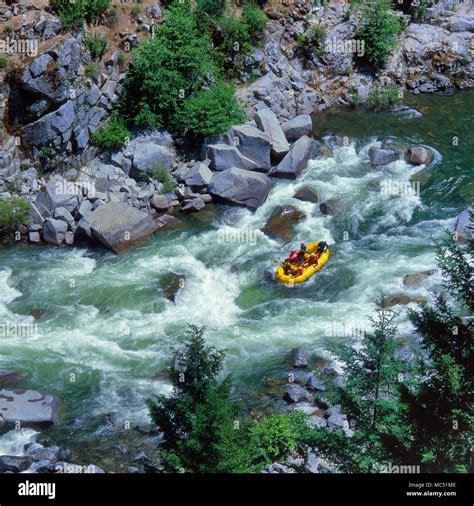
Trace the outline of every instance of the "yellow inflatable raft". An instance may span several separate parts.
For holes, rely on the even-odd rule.
[[[309,278],[317,272],[325,265],[329,258],[330,254],[329,248],[326,249],[319,258],[317,264],[309,265],[304,269],[302,274],[298,276],[288,275],[284,273],[283,264],[277,269],[276,273],[276,277],[277,281],[285,284],[290,287],[307,281]],[[319,242],[307,244],[307,253],[313,253],[317,249]]]

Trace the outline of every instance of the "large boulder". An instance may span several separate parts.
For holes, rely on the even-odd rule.
[[[80,192],[77,186],[73,183],[63,180],[51,181],[45,185],[44,190],[37,193],[36,201],[36,205],[39,209],[42,215],[45,216],[45,210],[47,210],[49,214],[45,217],[52,216],[57,208],[64,208],[70,213],[74,212],[79,207],[79,202]]]
[[[303,136],[311,136],[312,130],[312,121],[311,116],[307,115],[300,115],[286,122],[281,125],[283,131],[288,141],[294,141],[298,139]]]
[[[474,235],[474,227],[471,223],[470,218],[470,214],[469,210],[465,210],[457,216],[455,227],[455,234],[456,240],[462,243],[467,243]]]
[[[90,230],[91,237],[106,247],[117,253],[133,247],[147,240],[155,231],[157,227],[151,215],[140,211],[139,210],[124,203],[118,202],[105,203],[81,221],[86,220]]]
[[[144,173],[152,176],[155,170],[159,168],[164,168],[169,171],[171,171],[174,158],[174,152],[168,147],[148,142],[141,142],[136,144],[133,154],[133,159],[130,174],[131,177],[138,177]]]
[[[289,178],[296,178],[307,166],[311,156],[312,148],[312,141],[308,136],[303,136],[293,144],[290,150],[279,164],[270,171],[270,175]]]
[[[62,220],[49,218],[45,222],[43,228],[43,237],[46,242],[53,245],[58,246],[62,244],[65,239],[68,226],[66,222]]]
[[[208,186],[213,176],[212,172],[207,166],[200,162],[198,162],[187,170],[182,176],[182,179],[186,185],[191,187],[200,189]]]
[[[42,430],[50,426],[54,423],[58,401],[57,397],[53,395],[32,390],[14,389],[2,389],[0,392],[0,432],[9,430],[14,427],[18,421],[22,428],[32,428]]]
[[[433,157],[430,151],[424,147],[419,146],[409,148],[406,154],[405,159],[408,163],[415,165],[428,164],[432,161]]]
[[[388,164],[397,160],[400,158],[400,153],[394,149],[389,148],[385,149],[372,146],[369,150],[369,156],[372,166],[379,166]]]
[[[260,169],[259,164],[243,155],[237,148],[235,145],[219,144],[213,144],[211,145],[207,145],[205,149],[207,158],[210,160],[210,167],[217,171],[223,171],[233,167],[248,170],[255,170]]]
[[[232,203],[246,206],[253,209],[258,208],[266,199],[271,188],[272,184],[271,180],[265,175],[261,173],[244,170],[233,167],[217,174],[213,178],[209,186],[209,193],[219,199]]]
[[[270,158],[271,145],[269,136],[265,133],[253,126],[249,125],[241,125],[239,126],[233,127],[232,132],[238,149],[245,157],[257,163],[261,169],[268,171],[271,167]]]
[[[288,403],[295,403],[305,401],[310,401],[312,398],[311,394],[301,386],[295,383],[290,383],[287,387],[285,392],[282,398]]]
[[[278,120],[274,112],[266,107],[257,111],[255,115],[255,121],[258,127],[269,136],[271,143],[271,154],[277,159],[283,158],[288,152],[290,147]]]
[[[301,221],[306,215],[292,205],[285,205],[283,206],[277,206],[273,211],[266,224],[261,230],[270,237],[280,239],[286,243],[290,242],[292,240],[294,233],[294,225]]]

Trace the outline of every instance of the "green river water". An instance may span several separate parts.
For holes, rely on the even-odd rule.
[[[36,324],[32,335],[0,337],[0,369],[22,370],[26,378],[20,386],[56,393],[61,401],[58,422],[48,434],[54,442],[71,447],[79,460],[114,470],[120,457],[119,442],[141,447],[140,433],[109,428],[103,421],[104,412],[117,412],[119,420],[141,425],[149,423],[144,400],[156,393],[170,391],[165,374],[186,323],[207,325],[209,342],[227,350],[226,369],[233,374],[238,394],[262,410],[278,401],[265,390],[266,378],[283,377],[288,371],[288,350],[301,345],[314,357],[330,357],[331,344],[367,329],[367,315],[371,314],[372,302],[381,289],[390,294],[402,291],[424,296],[440,279],[435,275],[424,288],[408,291],[400,282],[405,274],[435,267],[432,241],[454,225],[454,217],[472,201],[474,180],[472,166],[474,115],[474,91],[448,96],[409,97],[409,104],[422,113],[407,109],[377,115],[364,110],[339,110],[314,117],[314,132],[317,139],[331,133],[350,138],[349,146],[335,147],[332,158],[313,160],[297,181],[277,180],[265,204],[255,212],[233,207],[220,207],[190,218],[187,229],[156,234],[146,245],[119,256],[96,250],[20,246],[0,249],[0,324]],[[260,230],[277,204],[294,204],[308,217],[296,227],[295,246],[301,241],[327,240],[337,255],[309,282],[292,289],[278,284],[273,280],[276,259],[283,259],[290,247],[267,238]],[[406,184],[419,169],[399,160],[375,171],[370,166],[367,153],[370,146],[390,136],[402,145],[425,144],[437,151],[434,163],[415,177],[420,183],[420,193],[385,194],[379,185]],[[339,198],[345,209],[338,217],[322,216],[317,205],[292,199],[295,190],[306,185],[315,187],[322,199]],[[159,288],[159,278],[172,272],[186,280],[174,303],[166,299]],[[35,433],[28,431],[0,436],[0,454],[17,452]],[[399,320],[401,332],[408,334],[411,329],[402,314]]]

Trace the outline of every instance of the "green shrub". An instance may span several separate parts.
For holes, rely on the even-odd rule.
[[[11,239],[14,234],[22,224],[28,224],[30,220],[28,213],[29,205],[27,201],[20,199],[14,199],[10,201],[0,201],[0,239],[2,238]]]
[[[392,51],[397,47],[398,41],[398,36],[402,29],[400,18],[394,14],[386,0],[378,0],[366,6],[363,11],[361,24],[355,33],[355,37],[363,41],[365,45],[364,52],[365,50],[364,58],[373,65],[384,65]]]
[[[366,107],[376,112],[380,112],[388,109],[397,104],[401,102],[400,89],[396,87],[389,87],[385,88],[381,87],[371,89],[366,103]]]
[[[84,38],[84,44],[89,51],[91,55],[92,59],[97,60],[101,59],[103,55],[107,52],[109,46],[107,38],[98,34],[94,34],[90,35],[86,35]]]
[[[131,14],[134,16],[138,16],[136,15],[140,14],[141,9],[140,8],[138,5],[133,5],[131,9]]]
[[[218,83],[208,89],[203,90],[188,99],[184,104],[180,121],[182,131],[191,136],[200,139],[207,137],[211,137],[228,130],[232,125],[242,123],[245,118],[242,109],[234,97],[234,90],[232,87],[222,83]]]
[[[95,82],[99,81],[98,80],[100,75],[100,71],[97,65],[98,64],[92,63],[94,62],[90,62],[86,64],[84,72],[86,77],[88,77],[94,81]]]
[[[72,29],[80,27],[86,22],[92,24],[96,24],[107,10],[110,5],[110,0],[51,0],[50,4],[52,8],[59,16],[65,28]]]
[[[8,66],[8,57],[4,54],[0,54],[0,69],[6,69]]]
[[[306,58],[311,58],[316,55],[316,56],[320,56],[323,51],[323,46],[326,35],[326,29],[321,25],[315,25],[309,29],[306,33],[298,35],[296,42],[297,50]]]
[[[227,4],[227,0],[197,0],[196,5],[196,9],[198,16],[204,18],[208,16],[212,18],[217,18],[223,15]]]
[[[259,7],[253,2],[244,3],[242,15],[242,22],[246,25],[249,36],[250,42],[255,45],[260,45],[263,39],[264,31],[268,21],[267,17]]]
[[[97,131],[92,133],[91,137],[94,144],[103,149],[118,149],[124,145],[131,136],[130,132],[121,120],[114,118],[110,118],[106,124],[100,127]]]
[[[106,12],[106,23],[108,27],[113,27],[117,25],[118,21],[118,16],[115,7],[112,8]]]
[[[168,10],[165,22],[157,27],[154,37],[140,45],[133,55],[129,70],[126,77],[119,106],[120,113],[126,120],[138,126],[156,128],[165,126],[172,131],[179,134],[188,133],[197,137],[202,136],[206,132],[221,133],[238,118],[242,117],[234,112],[239,110],[236,100],[219,81],[219,72],[210,55],[210,41],[207,35],[198,28],[196,20],[187,4],[175,3]],[[217,109],[198,110],[199,106],[206,107],[211,106]],[[198,119],[203,122],[202,126],[197,124]],[[220,104],[219,99],[227,101]]]
[[[265,418],[258,423],[251,431],[252,435],[253,457],[255,463],[269,464],[295,450],[309,429],[307,421],[307,415],[301,412],[295,411],[287,415],[273,415]]]
[[[156,164],[152,164],[152,177],[163,185],[163,192],[164,194],[168,193],[174,189],[177,185],[176,180],[170,175],[169,171],[166,167]]]

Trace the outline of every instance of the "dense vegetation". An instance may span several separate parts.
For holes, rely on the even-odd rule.
[[[390,3],[386,0],[376,0],[365,5],[363,9],[361,23],[355,33],[355,37],[363,41],[365,45],[364,52],[364,59],[376,66],[385,64],[391,52],[397,47],[398,41],[398,36],[402,29],[400,18],[393,13]]]
[[[97,23],[106,12],[110,5],[110,0],[51,0],[50,4],[53,10],[58,13],[62,23],[65,27],[71,29],[80,27],[85,23],[92,24]]]
[[[10,201],[0,201],[0,242],[11,240],[16,232],[18,232],[20,226],[29,222],[29,214],[28,216],[29,204],[25,200],[19,199],[14,199]]]
[[[188,3],[173,2],[166,12],[166,21],[156,29],[152,38],[142,43],[135,52],[126,78],[118,112],[125,122],[136,126],[156,128],[164,127],[175,133],[198,140],[224,132],[231,126],[245,120],[241,107],[235,99],[233,86],[223,81],[223,74],[230,76],[241,64],[251,45],[257,42],[262,35],[266,20],[261,10],[252,3],[245,2],[240,19],[233,15],[224,16],[225,2],[209,2],[201,0],[193,11]]]
[[[255,422],[231,397],[231,378],[218,379],[223,369],[224,353],[206,344],[203,329],[190,327],[184,346],[177,353],[172,374],[173,392],[171,397],[161,396],[149,403],[152,419],[166,435],[164,466],[169,470],[200,472],[246,472],[257,471],[306,445],[318,448],[318,453],[343,472],[383,472],[384,467],[394,466],[419,465],[421,472],[473,472],[474,416],[474,382],[473,378],[474,350],[471,320],[459,315],[472,314],[474,302],[472,254],[473,240],[466,248],[449,239],[437,248],[438,263],[444,277],[444,288],[453,298],[455,306],[451,307],[442,295],[437,296],[434,306],[423,304],[409,315],[422,344],[423,351],[415,364],[404,362],[396,358],[396,351],[401,342],[394,322],[397,314],[387,308],[383,296],[377,302],[375,315],[371,320],[373,331],[363,336],[360,348],[354,349],[347,341],[334,351],[344,370],[343,384],[326,380],[327,395],[332,404],[337,403],[348,417],[347,426],[343,429],[309,427],[306,415],[300,412],[264,417]]]

